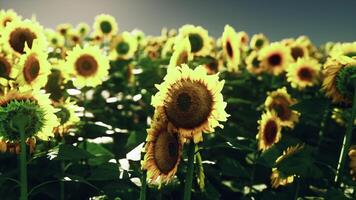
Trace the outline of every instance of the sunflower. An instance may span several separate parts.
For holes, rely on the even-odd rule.
[[[4,83],[4,86],[8,85],[8,80],[11,80],[16,78],[18,71],[14,66],[13,68],[13,60],[11,54],[7,54],[0,52],[0,81],[0,85],[3,85]]]
[[[147,179],[150,184],[159,185],[163,183],[168,183],[174,176],[176,172],[181,159],[184,140],[173,127],[167,124],[167,121],[158,121],[154,120],[152,124],[150,129],[147,130],[148,136],[147,134],[145,149],[146,154],[142,163],[142,168],[147,170]],[[156,113],[157,112],[162,109],[157,109]]]
[[[89,34],[90,30],[90,26],[86,23],[82,23],[84,22],[80,23],[76,26],[77,33],[78,32],[82,37],[84,37]]]
[[[35,136],[43,140],[47,140],[53,136],[53,128],[59,125],[56,115],[54,114],[56,110],[52,106],[47,94],[43,94],[38,92],[20,92],[15,90],[11,90],[4,95],[0,97],[0,136],[4,139],[8,141],[18,141],[20,137],[18,130],[14,129],[19,116],[26,116],[27,122],[25,128],[25,132],[26,138],[31,138]]]
[[[1,35],[0,41],[4,46],[5,49],[8,50],[17,56],[25,53],[25,49],[26,43],[29,48],[32,48],[33,41],[37,38],[38,46],[42,49],[46,49],[46,38],[43,32],[43,28],[37,22],[28,20],[27,19],[23,21],[15,21],[12,23],[8,24],[2,32],[2,37]]]
[[[287,69],[287,78],[288,82],[290,82],[292,87],[302,89],[316,85],[318,83],[319,79],[320,72],[321,66],[317,60],[310,58],[299,58],[296,63],[292,63]]]
[[[225,25],[224,31],[222,37],[222,43],[223,51],[227,60],[227,66],[229,71],[234,71],[232,72],[238,71],[238,67],[240,63],[241,58],[240,55],[240,51],[239,46],[240,42],[236,32],[235,32],[234,28],[228,25]]]
[[[304,42],[300,40],[295,40],[289,45],[291,56],[294,60],[295,61],[299,60],[297,59],[300,58],[308,58],[309,56],[308,43]]]
[[[128,32],[123,32],[123,33],[113,38],[113,41],[111,42],[110,51],[110,57],[112,60],[123,59],[130,59],[134,57],[136,50],[137,52],[138,44],[135,36]]]
[[[178,130],[181,135],[186,138],[193,139],[195,143],[202,141],[202,132],[213,132],[216,126],[223,127],[218,121],[226,121],[229,115],[225,112],[226,102],[223,101],[223,97],[221,93],[224,84],[224,80],[220,81],[218,75],[207,75],[203,66],[199,66],[192,70],[186,64],[182,64],[180,68],[169,68],[168,72],[164,79],[165,81],[161,84],[155,86],[160,90],[157,94],[153,96],[151,104],[156,108],[162,106],[164,109],[164,113],[167,118]]]
[[[110,15],[102,14],[101,15],[97,15],[95,18],[95,21],[93,27],[94,30],[104,36],[110,37],[118,33],[118,26],[116,21],[114,17]]]
[[[237,38],[239,45],[240,43],[240,48],[243,50],[247,50],[248,48],[249,40],[249,36],[246,32],[242,31],[241,31],[237,33]]]
[[[188,37],[191,47],[191,51],[194,56],[205,56],[209,54],[211,50],[212,46],[211,48],[208,32],[207,30],[200,26],[187,25],[183,25],[179,30],[179,36],[183,38]]]
[[[259,50],[269,45],[269,41],[267,37],[264,34],[260,33],[258,34],[256,34],[252,36],[250,43],[250,48],[251,48],[255,50]]]
[[[280,43],[273,43],[269,46],[267,46],[261,49],[259,53],[259,60],[261,60],[261,64],[265,67],[267,72],[274,75],[278,75],[282,73],[289,64],[292,58],[291,59],[290,53],[290,49]]]
[[[20,21],[22,17],[17,14],[16,12],[11,9],[7,10],[1,10],[0,13],[0,30],[2,30],[9,24],[14,21]],[[1,36],[1,32],[0,34]]]
[[[49,45],[50,46],[54,48],[59,48],[64,46],[65,40],[65,39],[61,34],[50,29],[47,29],[45,33],[46,33],[47,40]]]
[[[355,182],[356,178],[356,146],[354,145],[352,146],[351,146],[348,154],[350,159],[349,168],[350,166],[350,173],[352,177],[352,178]]]
[[[173,48],[175,44],[176,38],[174,37],[170,38],[168,38],[163,47],[161,53],[161,58],[164,58],[171,57],[171,56],[173,52]]]
[[[285,127],[293,128],[298,121],[299,119],[300,113],[289,108],[293,105],[298,102],[290,96],[287,91],[285,87],[282,88],[280,88],[275,91],[271,92],[269,92],[265,102],[265,106],[268,111],[274,111],[280,119],[282,127],[283,126],[287,126]]]
[[[207,74],[210,75],[218,73],[223,67],[223,60],[212,56],[208,56],[204,58],[208,61],[206,61],[203,66],[204,66],[207,71]]]
[[[294,176],[296,175],[286,176],[288,177],[283,177],[277,168],[272,168],[271,183],[271,184],[273,188],[277,188],[280,186],[284,186],[293,182],[294,180]],[[294,154],[299,152],[300,151],[304,148],[304,145],[297,144],[296,146],[292,146],[287,148],[283,153],[282,155],[278,157],[275,163],[277,164],[281,162],[283,160]]]
[[[72,48],[73,47],[77,45],[81,45],[83,43],[83,39],[80,32],[78,30],[74,29],[69,29],[71,30],[68,30],[66,37],[68,42],[68,46],[69,44]]]
[[[191,48],[190,43],[188,38],[183,38],[177,37],[173,48],[174,50],[172,55],[170,59],[170,62],[168,68],[173,67],[173,68],[181,66],[182,64],[186,64],[190,61],[193,60],[193,55],[191,52]]]
[[[145,37],[145,33],[142,31],[138,29],[135,29],[131,31],[131,34],[136,37],[136,39],[138,42],[139,46],[145,46],[146,41]]]
[[[76,102],[71,101],[70,98],[65,99],[67,100],[57,103],[56,102],[53,106],[59,110],[56,114],[60,122],[60,125],[55,128],[55,134],[60,134],[58,135],[63,136],[69,132],[67,131],[81,120],[75,112],[79,107],[74,103]]]
[[[262,113],[261,120],[258,121],[259,125],[258,129],[259,129],[258,133],[255,137],[259,140],[258,145],[259,150],[265,151],[266,150],[276,143],[278,143],[282,136],[281,134],[281,130],[282,128],[280,119],[278,117],[275,112],[267,112],[263,114]]]
[[[346,103],[350,102],[350,100],[353,94],[353,89],[351,92],[349,88],[353,88],[353,86],[349,86],[349,80],[348,82],[349,77],[356,73],[356,60],[346,56],[339,56],[335,57],[330,57],[324,65],[323,73],[324,77],[322,87],[325,92],[326,96],[331,98],[334,103]]]
[[[21,91],[25,91],[31,89],[39,89],[45,85],[47,81],[47,76],[49,75],[51,67],[47,59],[47,55],[38,43],[37,39],[33,41],[32,49],[28,48],[26,44],[25,50],[25,54],[20,56],[19,62],[16,67],[19,73],[15,81],[19,84]]]
[[[265,69],[261,64],[261,62],[258,57],[258,52],[254,50],[247,56],[247,57],[245,61],[246,63],[246,69],[252,74],[260,74],[265,71]]]
[[[91,39],[91,44],[94,45],[100,46],[102,43],[104,39],[104,38],[100,33],[94,32],[92,32],[90,37]]]
[[[71,30],[73,28],[71,24],[67,23],[65,23],[57,25],[56,29],[58,33],[59,32],[62,36],[66,36],[70,29]]]
[[[353,43],[339,43],[335,45],[332,49],[330,53],[330,55],[334,57],[341,56],[345,56],[352,57],[356,56],[356,42],[351,42]]]
[[[101,51],[97,46],[86,46],[83,48],[77,46],[73,48],[73,50],[68,52],[66,59],[66,64],[70,69],[70,73],[75,76],[73,82],[74,86],[80,88],[84,86],[94,87],[100,84],[103,80],[108,74],[109,66],[109,60]]]

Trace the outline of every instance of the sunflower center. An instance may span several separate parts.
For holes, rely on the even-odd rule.
[[[118,43],[116,47],[116,52],[117,50],[118,54],[123,55],[127,53],[128,53],[129,49],[129,44],[126,42],[122,42]]]
[[[101,29],[103,33],[107,34],[111,32],[112,30],[112,26],[110,22],[106,21],[102,21],[100,24],[100,29]]]
[[[213,57],[209,57],[209,61],[210,60],[206,65],[208,68],[210,70],[215,73],[218,71],[218,67],[219,65],[218,61],[214,58]]]
[[[275,53],[271,55],[270,55],[268,59],[268,63],[273,67],[275,66],[279,66],[281,64],[282,60],[282,58],[280,54],[279,53]]]
[[[305,67],[301,68],[298,72],[298,77],[301,79],[299,80],[308,81],[312,81],[313,77],[313,73],[308,67]]]
[[[283,121],[290,119],[292,112],[288,106],[289,105],[287,101],[282,97],[278,97],[274,99],[272,104],[270,106],[270,110],[275,110],[279,118]]]
[[[0,77],[9,77],[11,70],[11,65],[4,57],[0,57]]]
[[[264,42],[265,41],[261,39],[257,39],[255,43],[255,45],[257,48],[261,48],[263,46]]]
[[[177,60],[177,66],[181,66],[180,65],[188,62],[188,55],[187,51],[182,51],[184,52],[181,52]]]
[[[260,60],[259,62],[257,55],[254,59],[253,57],[252,64],[252,66],[255,68],[259,68],[260,64]]]
[[[164,131],[157,136],[157,137],[154,148],[154,156],[156,164],[160,171],[164,173],[164,174],[168,174],[175,166],[178,160],[179,152],[179,145],[178,138],[176,133],[171,133]]]
[[[55,113],[56,115],[60,120],[61,125],[62,125],[67,122],[69,121],[70,117],[70,113],[68,109],[62,106],[58,108],[61,110]]]
[[[39,105],[35,101],[28,99],[19,99],[19,100],[15,99],[10,101],[5,105],[0,106],[0,129],[4,133],[3,137],[9,140],[20,140],[20,135],[16,124],[18,124],[18,116],[26,116],[27,121],[25,125],[25,132],[26,138],[31,137],[37,134],[43,128],[45,119],[45,113],[43,109],[39,107]]]
[[[33,56],[28,57],[24,65],[23,72],[24,77],[26,82],[30,84],[33,81],[38,77],[40,69],[40,65],[38,59],[37,60],[36,56],[32,55]]]
[[[168,119],[177,127],[190,128],[194,128],[200,125],[205,122],[208,118],[212,110],[213,104],[213,97],[207,86],[202,83],[197,81],[186,80],[182,80],[178,83],[175,83],[170,90],[170,97],[166,99],[165,105],[165,109]]]
[[[304,56],[304,52],[302,48],[298,47],[294,47],[292,48],[291,49],[291,54],[295,61],[296,60]]]
[[[58,42],[59,41],[55,38],[54,37],[51,41],[52,44],[56,45]]]
[[[24,54],[24,50],[25,44],[26,42],[28,46],[30,48],[32,48],[32,44],[33,40],[37,38],[35,34],[30,30],[27,28],[17,28],[10,34],[10,38],[9,42],[11,47],[17,52],[21,54]]]
[[[80,40],[78,36],[72,36],[72,40],[74,43],[78,43],[79,41]]]
[[[203,41],[202,37],[198,34],[193,33],[188,35],[190,36],[188,37],[191,45],[191,51],[194,53],[199,52],[203,47]]]
[[[232,46],[230,41],[228,40],[226,44],[226,49],[227,53],[230,58],[233,58],[233,51]]]
[[[80,56],[75,63],[75,67],[78,74],[82,76],[87,77],[94,75],[97,72],[98,68],[98,64],[94,57],[85,53],[84,55]]]
[[[67,31],[67,29],[63,28],[62,27],[59,31],[61,35],[66,35]]]
[[[277,123],[273,120],[269,120],[266,124],[264,128],[264,135],[265,143],[269,145],[273,144],[276,138],[278,129]]]

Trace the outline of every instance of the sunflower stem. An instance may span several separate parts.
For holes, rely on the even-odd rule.
[[[184,191],[184,200],[190,200],[191,198],[192,183],[194,168],[194,161],[195,145],[193,141],[191,140],[189,144],[188,151],[188,168],[187,170],[185,186]]]
[[[352,105],[352,112],[346,128],[346,132],[344,136],[343,143],[339,158],[336,174],[335,178],[335,182],[338,183],[340,182],[340,178],[345,164],[347,152],[348,148],[349,150],[351,139],[353,126],[355,118],[356,112],[356,79],[355,77],[351,77],[352,85],[353,83],[354,95]]]
[[[27,160],[26,155],[27,157],[26,146],[25,127],[25,123],[17,123],[19,124],[18,126],[20,134],[20,179],[21,185],[20,200],[27,200],[28,196],[28,192],[27,175]]]
[[[148,171],[144,170],[142,175],[142,179],[141,182],[142,182],[140,194],[140,200],[146,200],[146,194],[147,184],[146,180],[147,176],[147,172]]]
[[[297,178],[296,183],[296,187],[295,191],[294,200],[297,200],[299,195],[300,186],[300,182],[299,178]]]
[[[61,176],[62,180],[60,182],[60,200],[64,200],[65,198],[65,193],[64,182],[65,166],[65,162],[63,159],[60,164]],[[61,143],[64,144],[65,144],[65,140],[63,135],[62,138]]]

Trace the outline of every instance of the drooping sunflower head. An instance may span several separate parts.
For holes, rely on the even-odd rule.
[[[254,50],[255,51],[251,51],[251,52],[247,57],[245,63],[246,61],[246,69],[252,74],[260,74],[265,71],[265,69],[261,63],[258,56],[258,52]]]
[[[348,43],[339,43],[333,46],[333,48],[331,50],[330,55],[334,57],[342,56],[346,56],[351,58],[356,56],[356,42],[352,42]]]
[[[297,101],[289,95],[285,87],[281,88],[280,88],[275,91],[269,92],[265,102],[265,106],[268,111],[275,112],[280,120],[282,126],[286,126],[292,128],[293,128],[298,121],[299,119],[300,113],[296,111],[291,109],[290,106],[294,105]]]
[[[240,50],[239,46],[240,42],[236,32],[235,32],[234,28],[228,25],[225,25],[224,31],[222,37],[222,45],[224,54],[227,61],[228,70],[233,72],[237,71],[241,60]]]
[[[349,165],[350,169],[350,173],[352,177],[353,180],[356,181],[356,145],[354,145],[350,147],[348,154],[350,160]]]
[[[38,45],[43,49],[45,49],[47,44],[43,29],[37,22],[26,19],[27,20],[21,21],[15,21],[7,25],[2,32],[0,40],[4,47],[6,49],[13,53],[14,55],[19,56],[25,53],[25,48],[26,44],[31,50],[34,40],[37,39]]]
[[[133,58],[138,47],[138,43],[136,37],[131,34],[132,33],[127,32],[123,32],[123,33],[113,38],[113,42],[111,43],[110,52],[110,57],[112,60],[123,59],[129,59]]]
[[[102,83],[103,79],[105,79],[108,74],[109,66],[109,61],[108,59],[97,46],[93,46],[87,45],[82,48],[78,46],[74,47],[72,51],[68,52],[66,60],[66,64],[68,68],[69,66],[70,73],[74,75],[73,85],[79,88],[86,86],[90,87],[94,87]]]
[[[256,34],[252,36],[250,43],[250,47],[255,50],[259,50],[263,48],[264,47],[269,45],[269,41],[267,37],[264,34],[260,33],[258,34]]]
[[[68,23],[65,23],[57,25],[56,29],[58,33],[59,32],[62,36],[66,36],[68,34],[69,30],[71,30],[73,28],[71,24]]]
[[[11,9],[7,10],[1,10],[0,13],[0,30],[2,30],[9,24],[14,21],[20,21],[22,17],[17,14],[16,12]]]
[[[16,81],[19,85],[21,91],[25,91],[31,89],[39,89],[45,85],[47,81],[47,76],[49,75],[51,67],[47,59],[47,54],[43,50],[37,39],[34,41],[31,49],[26,46],[24,50],[25,54],[21,55],[20,59],[16,67],[18,71],[18,75]]]
[[[87,36],[89,34],[90,30],[90,26],[86,23],[81,22],[83,23],[79,23],[76,27],[77,32],[83,37]]]
[[[218,75],[207,75],[206,71],[203,66],[199,66],[193,70],[184,64],[179,68],[169,68],[168,72],[162,84],[156,86],[159,90],[157,94],[152,97],[152,105],[155,107],[164,107],[164,113],[170,123],[179,130],[179,132],[183,137],[193,139],[196,143],[202,141],[202,132],[212,132],[216,126],[223,127],[218,121],[227,121],[228,114],[225,111],[226,104],[221,93],[225,81],[219,81]]]
[[[73,100],[72,102],[68,97],[65,101],[59,102],[54,104],[55,108],[59,110],[56,114],[59,120],[60,124],[60,125],[55,128],[55,134],[60,134],[58,135],[63,136],[68,133],[69,129],[71,128],[80,121],[80,119],[76,113],[76,110],[78,110],[78,107]]]
[[[281,134],[281,130],[282,128],[280,120],[276,114],[275,112],[267,112],[263,114],[262,113],[261,119],[258,121],[259,125],[258,129],[259,129],[257,136],[258,142],[258,146],[259,150],[265,151],[276,143],[278,143],[282,136]]]
[[[290,53],[290,49],[280,43],[273,43],[269,46],[267,46],[261,49],[259,53],[259,60],[261,60],[261,64],[265,67],[267,72],[274,75],[278,75],[282,73],[286,68],[289,64],[292,58],[291,59]]]
[[[296,62],[291,64],[287,69],[287,78],[288,82],[290,82],[292,87],[302,89],[316,85],[319,81],[320,75],[321,66],[317,60],[310,58],[299,58]]]
[[[323,72],[324,78],[322,86],[325,92],[326,96],[332,98],[333,103],[348,103],[352,97],[354,85],[353,87],[351,80],[351,77],[356,74],[356,57],[352,58],[345,56],[339,56],[333,57],[328,59],[326,63],[324,64],[324,68]]]
[[[239,43],[240,44],[240,48],[243,50],[247,50],[249,45],[249,36],[245,31],[241,31],[237,33],[238,44]]]
[[[20,154],[20,145],[19,141],[6,141],[0,138],[0,152],[6,152],[11,153]],[[33,153],[35,149],[36,145],[36,138],[34,137],[30,137],[26,139],[26,143],[27,147],[28,145],[29,153]]]
[[[11,90],[4,95],[0,97],[0,134],[4,139],[12,141],[16,141],[20,139],[19,126],[24,126],[26,138],[30,138],[36,136],[43,140],[47,140],[53,136],[53,128],[59,124],[55,115],[55,109],[50,105],[50,101],[47,95],[42,94],[37,92],[31,93],[30,92],[20,93],[14,90]]]
[[[94,31],[100,33],[104,36],[105,36],[109,37],[114,35],[117,34],[118,30],[118,26],[116,21],[114,17],[110,15],[104,14],[100,14],[102,15],[98,15],[95,17],[95,21],[93,27]]]
[[[153,121],[151,128],[147,130],[148,134],[146,140],[145,150],[146,154],[142,163],[142,168],[147,170],[147,179],[150,184],[159,185],[163,183],[168,183],[174,176],[176,172],[182,156],[183,140],[177,131],[177,130],[169,126],[166,121]]]
[[[294,180],[294,176],[296,175],[286,176],[285,176],[279,172],[277,168],[272,168],[271,183],[271,184],[273,188],[277,188],[280,186],[284,186],[293,182]],[[285,159],[301,151],[304,147],[304,145],[297,144],[297,145],[289,147],[284,151],[282,155],[278,157],[275,163],[277,164],[281,162]]]
[[[191,52],[191,48],[189,40],[186,36],[186,38],[177,37],[175,41],[173,49],[173,53],[170,59],[169,68],[173,68],[181,66],[182,64],[186,64],[193,59],[193,55]]]
[[[179,30],[179,37],[185,38],[186,36],[189,39],[191,48],[191,53],[195,56],[205,56],[209,54],[211,50],[212,46],[211,48],[208,32],[207,30],[200,26],[187,25],[183,25]]]

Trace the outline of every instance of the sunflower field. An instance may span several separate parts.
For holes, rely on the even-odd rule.
[[[356,199],[356,137],[353,133],[356,111],[356,42],[345,43],[329,42],[318,47],[305,35],[273,42],[263,33],[251,35],[226,24],[219,37],[213,38],[203,26],[187,24],[177,30],[164,28],[159,36],[150,36],[137,29],[130,31],[121,30],[114,16],[103,14],[95,16],[92,27],[85,23],[74,24],[60,23],[55,30],[44,27],[34,18],[26,19],[10,9],[0,11],[0,199],[71,200],[138,199],[142,200],[237,199],[289,200],[298,199]]]

